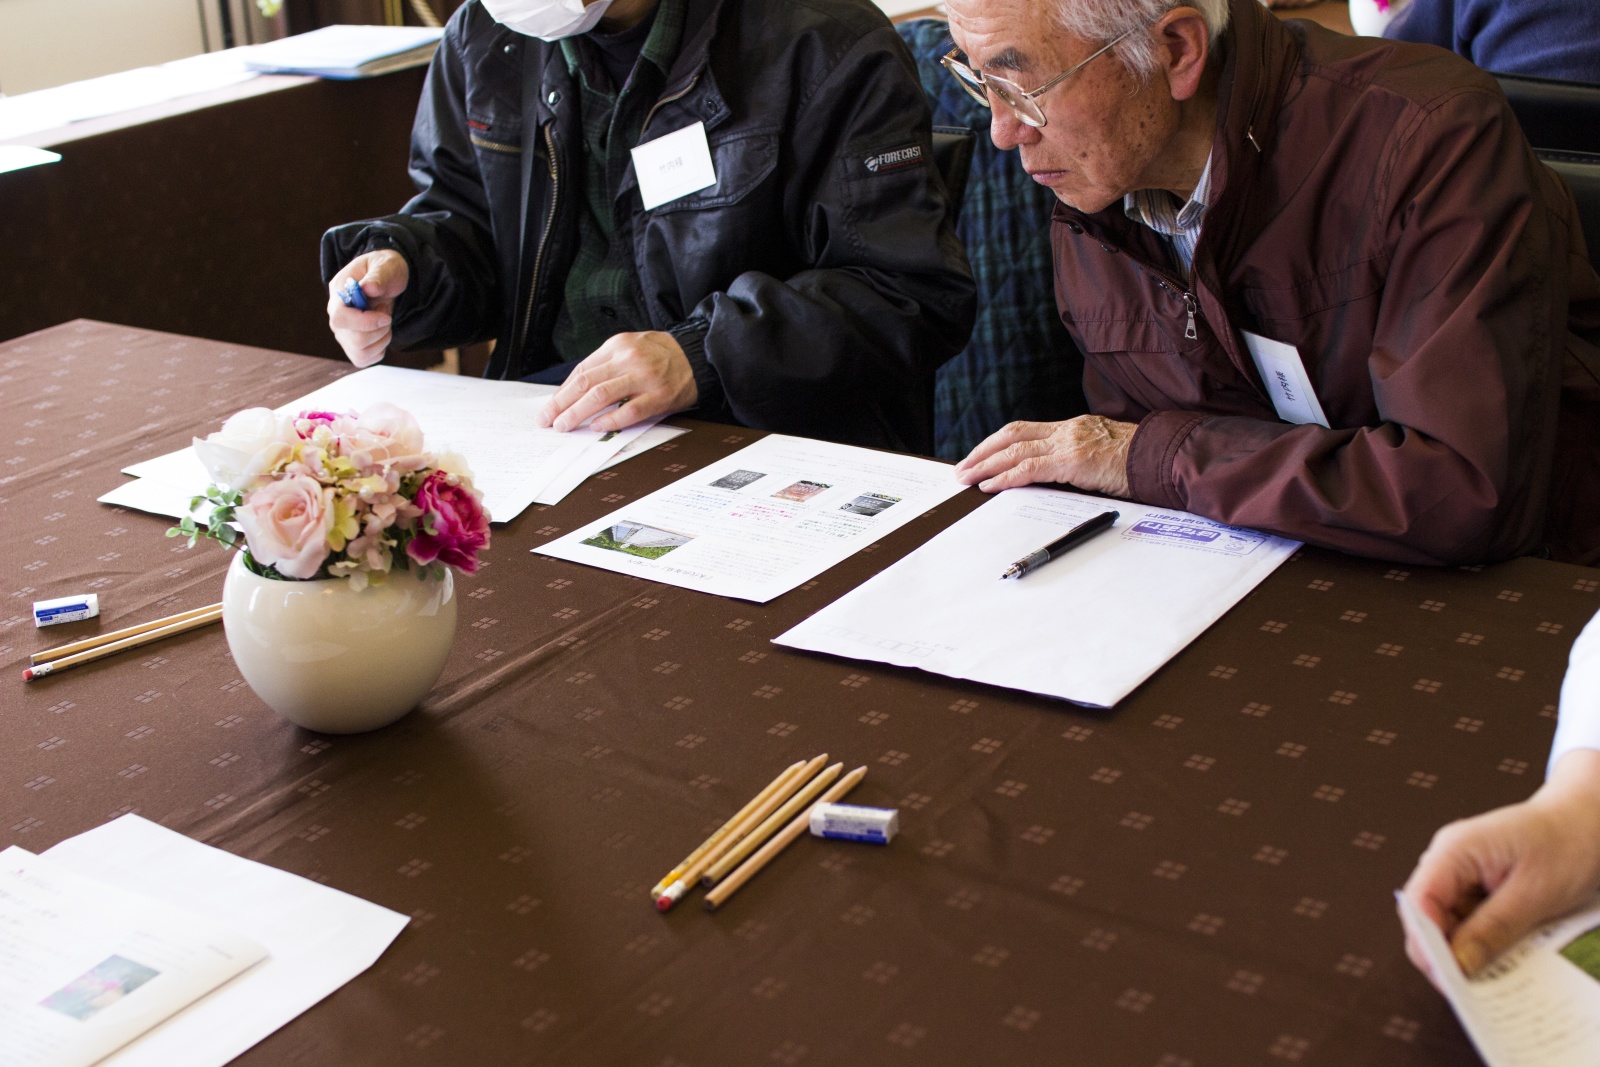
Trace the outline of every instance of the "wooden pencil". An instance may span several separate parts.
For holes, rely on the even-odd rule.
[[[657,900],[656,905],[659,911],[665,912],[685,896],[706,870],[750,831],[786,801],[817,773],[826,761],[827,755],[821,754],[805,764],[799,772],[787,779],[781,787],[748,813],[726,836],[686,870],[680,879],[669,886]]]
[[[789,777],[799,772],[805,765],[805,761],[797,761],[774,778],[770,783],[677,865],[650,890],[650,899],[654,902],[673,883],[679,880],[686,870],[732,831],[735,826],[782,785]]]
[[[741,862],[764,843],[774,833],[789,822],[800,809],[807,806],[843,772],[843,763],[835,763],[825,769],[758,826],[749,832],[705,871],[701,878],[702,885],[709,887],[720,881]]]
[[[860,766],[838,781],[819,798],[792,820],[789,824],[706,895],[705,906],[708,911],[714,911],[778,854],[808,829],[811,810],[818,804],[836,802],[848,793],[866,775],[867,767]]]
[[[32,654],[29,663],[36,664],[59,659],[213,612],[221,612],[221,603],[195,609],[102,634]]]
[[[222,609],[218,604],[212,611],[83,651],[75,654],[33,665],[24,671],[24,680],[33,680],[138,647],[142,647],[175,635],[215,623],[221,619]]]

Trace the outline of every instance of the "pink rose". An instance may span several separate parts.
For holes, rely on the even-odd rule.
[[[423,452],[424,440],[420,426],[410,413],[388,402],[380,402],[369,407],[353,420],[347,417],[339,420],[333,429],[340,434],[342,452],[361,470],[390,467],[403,471],[419,470],[429,465],[429,457]]]
[[[318,427],[331,427],[341,417],[338,413],[308,410],[300,413],[296,418],[295,423],[296,429],[301,439],[309,439]]]
[[[469,574],[475,573],[478,564],[477,553],[489,545],[489,518],[476,491],[466,485],[452,483],[450,475],[436,469],[418,488],[413,504],[428,515],[435,533],[429,534],[420,529],[407,546],[407,554],[419,564],[429,564],[437,560]]]
[[[273,566],[287,578],[313,579],[330,552],[328,540],[334,517],[333,490],[304,475],[295,474],[268,483],[250,492],[236,512],[236,518],[243,529],[251,554],[260,564]]]

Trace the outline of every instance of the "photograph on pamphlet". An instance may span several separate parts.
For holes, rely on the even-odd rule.
[[[158,975],[157,970],[118,955],[112,955],[41,1001],[41,1006],[79,1020],[86,1020],[118,1001]]]
[[[772,494],[772,498],[799,503],[803,503],[831,487],[829,484],[810,480],[800,480]]]
[[[765,473],[746,470],[736,470],[718,478],[710,483],[711,487],[736,491],[765,477]]]
[[[624,520],[611,525],[581,542],[585,545],[626,553],[646,559],[658,559],[694,539],[692,535],[683,534],[661,529],[641,523]]]
[[[900,498],[880,493],[865,493],[857,496],[847,503],[841,506],[839,510],[869,517],[874,517],[900,501]]]
[[[1594,927],[1569,942],[1559,950],[1559,954],[1595,980],[1600,983],[1600,927]]]

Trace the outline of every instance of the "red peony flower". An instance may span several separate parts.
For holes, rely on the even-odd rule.
[[[475,573],[478,563],[477,554],[489,545],[489,519],[476,490],[450,482],[449,474],[436,470],[419,487],[413,503],[430,517],[424,520],[433,527],[433,534],[420,530],[406,547],[407,555],[417,563],[426,565],[438,561],[470,574]]]

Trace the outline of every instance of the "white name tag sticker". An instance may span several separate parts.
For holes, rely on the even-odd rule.
[[[1294,346],[1241,330],[1242,336],[1268,392],[1277,413],[1284,421],[1300,425],[1313,424],[1329,427],[1327,419],[1311,385],[1300,354]]]
[[[632,156],[643,203],[643,207],[647,210],[716,184],[717,180],[703,122],[697,122],[692,125],[632,148]]]

